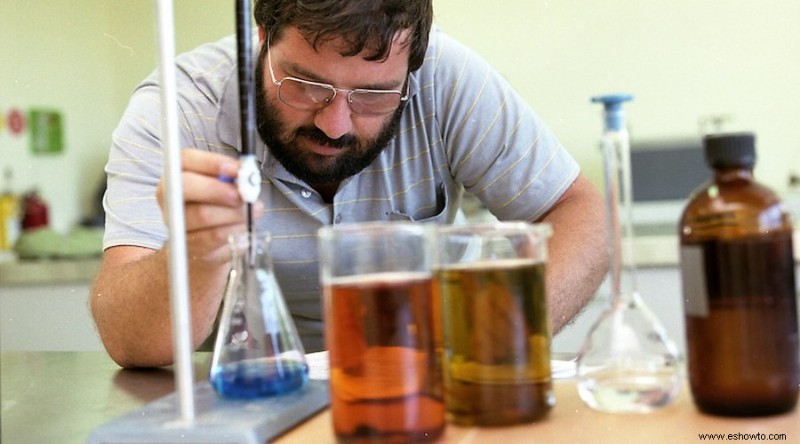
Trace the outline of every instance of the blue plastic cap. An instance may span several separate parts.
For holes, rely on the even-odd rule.
[[[605,119],[605,128],[608,130],[619,130],[623,128],[625,122],[625,118],[622,106],[623,103],[632,100],[633,96],[629,94],[610,94],[612,95],[595,96],[590,99],[594,103],[601,103],[604,105]]]

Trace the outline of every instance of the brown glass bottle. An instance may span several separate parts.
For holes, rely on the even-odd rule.
[[[689,383],[695,404],[701,411],[717,415],[750,416],[776,414],[792,410],[797,403],[800,380],[800,352],[792,243],[792,226],[789,213],[774,192],[754,180],[753,169],[755,162],[754,135],[747,133],[708,135],[704,140],[706,159],[713,172],[713,178],[693,193],[683,213],[680,224],[681,258]]]

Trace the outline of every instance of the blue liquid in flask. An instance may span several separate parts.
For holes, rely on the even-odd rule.
[[[232,266],[229,274],[209,377],[210,384],[220,396],[235,399],[251,399],[284,394],[303,387],[308,381],[309,368],[296,329],[288,312],[277,282],[272,272],[272,266],[268,252],[269,236],[265,234],[251,239],[249,235],[231,236]]]
[[[302,387],[307,383],[309,370],[308,365],[303,361],[287,359],[260,358],[227,363],[219,366],[210,376],[210,382],[216,391],[224,397],[240,399],[250,399],[287,393]]]

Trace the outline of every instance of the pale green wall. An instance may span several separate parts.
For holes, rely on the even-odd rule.
[[[14,171],[14,192],[23,192],[35,186],[49,203],[51,226],[64,233],[90,211],[95,191],[103,177],[103,168],[110,142],[110,135],[126,105],[134,86],[155,67],[158,59],[154,1],[138,0],[0,0],[0,53],[4,56],[0,72],[0,115],[5,116],[9,109],[51,108],[61,112],[64,123],[65,150],[60,155],[34,156],[29,153],[29,137],[13,137],[5,126],[0,129],[0,173],[10,164]],[[180,52],[202,43],[235,32],[234,3],[215,0],[175,0],[176,50]]]
[[[600,2],[529,0],[435,0],[437,23],[491,61],[546,120],[596,183],[600,184],[600,157],[595,144],[601,130],[600,107],[589,104],[590,95],[624,91],[637,96],[627,109],[633,139],[698,137],[700,118],[722,113],[732,116],[727,130],[754,130],[759,138],[759,165],[756,174],[779,191],[785,189],[789,172],[800,172],[800,46],[800,3],[795,0],[771,0],[768,4],[749,0],[710,1],[680,0],[649,2],[637,0],[608,0]],[[13,107],[25,109],[36,106],[59,109],[64,115],[66,148],[62,155],[36,158],[28,153],[28,138],[12,137],[5,128],[0,131],[0,169],[10,164],[15,170],[15,192],[37,185],[51,204],[51,219],[56,228],[65,231],[88,211],[94,189],[101,178],[111,132],[124,108],[131,90],[158,62],[153,0],[0,0],[0,53],[4,56],[0,75],[0,114]],[[178,52],[234,32],[233,3],[219,0],[175,0],[177,45]]]
[[[732,118],[725,130],[754,130],[758,138],[759,163],[755,174],[780,191],[786,189],[790,170],[800,175],[800,25],[800,2],[793,0],[758,2],[747,0],[677,0],[665,1],[611,0],[586,2],[570,0],[506,0],[491,2],[456,0],[435,0],[440,25],[482,54],[508,78],[558,134],[596,183],[600,183],[600,154],[596,148],[601,129],[600,107],[589,103],[589,96],[605,93],[628,92],[635,94],[635,101],[627,107],[632,139],[699,137],[699,120],[712,115],[727,114]]]

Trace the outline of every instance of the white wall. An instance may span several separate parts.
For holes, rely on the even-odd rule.
[[[698,119],[722,113],[732,117],[728,129],[754,130],[759,138],[760,159],[756,174],[779,192],[785,189],[789,171],[800,173],[800,32],[800,1],[774,0],[767,3],[746,0],[712,1],[678,0],[655,2],[632,0],[609,0],[602,2],[531,0],[506,0],[488,3],[480,0],[435,0],[436,22],[491,61],[507,77],[557,133],[596,184],[600,184],[600,156],[595,144],[601,130],[600,107],[588,103],[591,95],[623,91],[637,96],[627,109],[633,138],[672,138],[698,135]],[[15,170],[15,192],[38,186],[50,203],[53,226],[64,231],[87,213],[105,161],[111,132],[125,107],[131,88],[157,64],[153,1],[80,0],[1,0],[0,5],[0,52],[5,58],[0,75],[0,116],[11,108],[52,107],[64,113],[66,148],[62,155],[36,158],[27,152],[28,139],[11,137],[0,125],[0,170],[10,164]],[[175,0],[177,51],[235,32],[233,3],[214,0]]]

